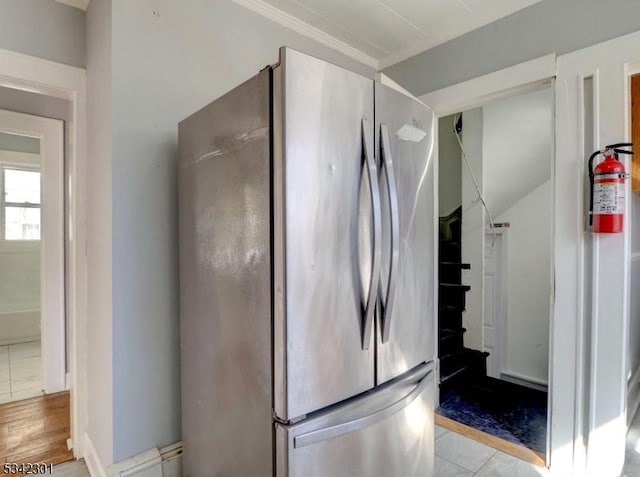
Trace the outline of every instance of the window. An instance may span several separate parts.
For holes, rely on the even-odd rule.
[[[0,185],[2,194],[0,196],[0,215],[2,223],[1,237],[6,240],[40,240],[41,206],[41,188],[40,171],[34,168],[16,167],[2,165],[0,169],[1,178]]]

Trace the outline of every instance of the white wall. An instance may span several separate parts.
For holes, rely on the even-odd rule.
[[[462,271],[462,283],[471,286],[471,290],[466,294],[466,310],[463,314],[463,327],[467,330],[464,336],[464,345],[468,348],[479,350],[483,350],[484,339],[483,334],[484,293],[483,289],[484,277],[484,255],[485,215],[484,209],[478,195],[468,168],[463,163],[462,172],[462,261],[470,264],[471,269]],[[483,112],[481,107],[463,113],[463,124],[462,139],[467,158],[481,191],[483,187],[483,169],[484,165],[483,148]]]
[[[6,344],[38,339],[40,334],[40,241],[29,241],[21,242],[0,240],[0,344]],[[40,164],[40,158],[39,154],[16,152],[26,150],[39,150],[39,141],[24,137],[0,133],[0,163],[23,164],[32,166]]]
[[[551,193],[549,182],[551,174],[553,99],[550,85],[541,89],[490,102],[482,107],[463,114],[463,141],[467,155],[493,218],[494,222],[509,222],[513,225],[505,234],[506,259],[508,268],[507,289],[506,330],[497,334],[506,337],[505,348],[502,352],[504,371],[539,384],[547,382],[550,299]],[[465,347],[484,351],[484,247],[486,242],[485,227],[489,227],[489,220],[480,202],[467,168],[462,164],[462,194],[463,212],[462,245],[463,261],[471,264],[471,270],[463,272],[463,283],[471,286],[471,291],[467,293],[467,306],[463,318],[463,326],[468,329],[465,335]],[[540,208],[535,208],[536,199]]]
[[[103,465],[107,465],[113,461],[113,421],[114,411],[113,388],[113,352],[112,275],[112,77],[111,66],[111,2],[107,0],[91,0],[87,12],[87,167],[86,189],[87,207],[86,216],[87,246],[87,435]]]
[[[460,206],[462,202],[461,150],[454,132],[454,125],[455,115],[440,118],[438,124],[438,146],[439,216],[446,216],[450,214]]]
[[[548,380],[549,326],[551,282],[551,210],[552,194],[551,181],[547,180],[496,218],[496,222],[510,222],[510,227],[505,231],[507,271],[506,353],[504,363],[504,371],[516,377],[536,383],[547,384]]]
[[[51,0],[0,0],[0,48],[11,50],[57,62],[74,66],[85,67],[85,14],[82,10]]]
[[[629,393],[629,410],[632,414],[640,402],[640,293],[636,293],[640,288],[640,196],[632,193],[631,200],[631,222],[632,226],[631,237],[631,259],[630,282],[630,311],[629,338],[627,360],[627,375],[629,380],[634,379],[630,384]]]
[[[39,241],[19,243],[0,240],[0,313],[4,313],[40,309],[40,245]],[[3,330],[0,325],[0,338],[3,334]],[[38,335],[37,331],[30,335]]]
[[[375,71],[234,3],[229,0],[191,0],[178,2],[170,0],[92,0],[87,13],[89,140],[88,214],[89,362],[89,436],[105,466],[154,447],[162,447],[181,439],[177,242],[177,124],[182,119],[278,59],[278,48],[285,44],[371,76]]]
[[[483,112],[484,190],[489,208],[494,216],[499,215],[551,177],[551,158],[552,154],[551,141],[553,133],[553,92],[549,84],[541,89],[493,101],[483,106]]]

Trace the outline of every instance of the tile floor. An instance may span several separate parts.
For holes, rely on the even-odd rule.
[[[530,464],[440,427],[436,425],[435,466],[435,477],[547,477],[551,475],[544,469]],[[640,477],[640,412],[634,420],[629,432],[627,442],[627,458],[622,477]],[[54,473],[60,477],[90,477],[83,460],[61,464],[54,467]]]
[[[546,477],[550,475],[546,469],[532,465],[463,436],[436,426],[435,459],[435,477],[542,477]]]
[[[622,473],[623,477],[640,477],[640,411],[635,416],[629,429],[627,435],[626,454],[625,465]]]
[[[42,390],[43,386],[42,377],[41,352],[41,344],[39,340],[34,342],[23,343],[11,345],[0,346],[0,404],[6,402],[15,401],[43,394]]]
[[[84,460],[68,462],[56,465],[53,470],[53,474],[59,477],[91,477],[84,462]]]

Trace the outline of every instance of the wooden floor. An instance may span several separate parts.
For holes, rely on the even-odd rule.
[[[56,464],[74,459],[72,453],[67,448],[67,440],[70,436],[70,406],[69,391],[3,404],[0,406],[0,463],[37,463]]]
[[[527,462],[541,467],[545,467],[545,457],[527,448],[502,439],[440,415],[436,413],[435,418],[435,424],[444,428],[467,437],[481,443]]]

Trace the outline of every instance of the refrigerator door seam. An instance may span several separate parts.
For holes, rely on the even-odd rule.
[[[373,222],[373,250],[372,265],[368,295],[364,306],[363,315],[362,350],[368,350],[370,345],[373,326],[375,307],[377,296],[377,290],[376,283],[380,280],[381,260],[381,216],[380,193],[378,183],[378,177],[376,164],[369,150],[368,143],[366,139],[366,133],[369,129],[369,122],[363,118],[362,121],[362,141],[366,171],[368,179],[372,208]]]
[[[399,246],[399,210],[397,188],[392,157],[391,153],[388,128],[385,124],[381,124],[380,137],[380,150],[382,158],[382,167],[384,168],[387,178],[387,191],[389,202],[389,206],[391,234],[391,255],[389,265],[388,282],[386,295],[383,303],[381,297],[381,311],[380,315],[381,323],[381,340],[383,344],[389,340],[391,320],[393,309],[398,272]],[[382,298],[382,280],[380,280],[380,294]]]

